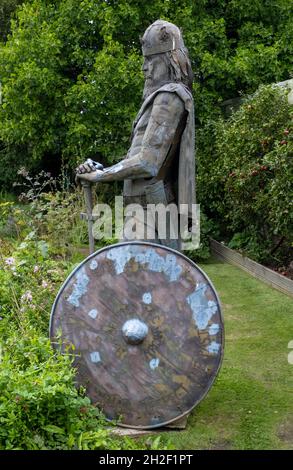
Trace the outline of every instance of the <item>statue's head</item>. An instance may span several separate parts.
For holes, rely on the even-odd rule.
[[[191,90],[193,77],[192,71],[187,49],[186,50],[180,29],[175,25],[166,21],[158,20],[148,27],[141,39],[142,51],[144,58],[144,63],[142,68],[146,79],[144,92],[144,96],[149,95],[154,90],[167,83],[180,82],[184,84]]]

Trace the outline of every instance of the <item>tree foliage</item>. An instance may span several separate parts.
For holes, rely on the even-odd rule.
[[[227,236],[232,248],[242,248],[257,260],[277,265],[287,264],[290,257],[289,252],[293,242],[293,156],[292,123],[293,111],[287,100],[286,92],[278,87],[266,86],[260,88],[227,122],[222,119],[212,122],[200,131],[199,138],[201,142],[198,158],[198,176],[199,198],[204,209],[211,218],[218,221],[222,236]]]
[[[24,163],[28,166],[59,167],[62,159],[71,166],[85,157],[94,157],[108,164],[121,157],[127,150],[132,120],[139,106],[143,83],[139,37],[150,23],[159,18],[170,20],[182,28],[195,73],[194,91],[198,124],[204,123],[207,118],[218,113],[217,104],[224,99],[254,90],[259,83],[266,83],[288,78],[290,67],[289,57],[292,52],[292,20],[289,15],[290,6],[286,0],[271,1],[257,0],[252,4],[249,0],[151,0],[147,3],[134,0],[32,0],[23,4],[12,23],[12,34],[0,49],[0,64],[2,88],[2,105],[0,111],[0,159],[3,168],[0,180],[7,185],[13,178],[13,168]]]
[[[7,35],[11,32],[10,27],[11,17],[15,15],[14,14],[18,6],[29,0],[0,0],[0,40],[5,41],[7,37]]]

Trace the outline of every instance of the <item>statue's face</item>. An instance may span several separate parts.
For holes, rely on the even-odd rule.
[[[161,54],[155,54],[157,55],[153,55],[145,57],[144,58],[144,62],[142,68],[143,71],[145,76],[146,81],[150,80],[155,82],[166,81],[168,77],[168,70],[165,61],[162,60]]]
[[[148,96],[151,93],[157,89],[168,81],[168,68],[165,61],[162,58],[162,54],[153,55],[144,57],[144,62],[142,68],[145,78],[144,97]]]

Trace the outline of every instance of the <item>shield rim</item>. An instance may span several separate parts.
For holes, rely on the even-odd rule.
[[[182,253],[167,246],[150,242],[133,240],[135,241],[127,241],[114,244],[108,245],[99,249],[87,257],[80,263],[76,267],[68,276],[58,291],[51,310],[49,325],[49,338],[52,346],[56,351],[57,347],[52,340],[53,336],[52,331],[53,325],[53,317],[56,306],[68,281],[74,276],[78,269],[79,269],[92,258],[105,251],[113,247],[128,245],[139,245],[143,246],[147,245],[151,247],[164,249],[181,257],[195,267],[205,278],[208,282],[214,293],[219,307],[219,314],[222,326],[222,330],[221,355],[217,369],[213,378],[203,395],[196,401],[192,407],[177,417],[165,422],[153,425],[139,426],[132,425],[130,424],[116,423],[117,426],[125,428],[143,430],[161,428],[177,421],[184,417],[189,415],[194,408],[205,398],[213,385],[220,371],[223,361],[225,346],[225,335],[224,320],[221,303],[219,297],[215,288],[209,277],[207,275],[195,262]],[[113,423],[113,420],[108,419],[105,415],[106,420],[110,423]]]

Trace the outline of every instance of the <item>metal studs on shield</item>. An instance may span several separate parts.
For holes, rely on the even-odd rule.
[[[109,420],[120,419],[119,425],[144,429],[153,428],[168,424],[187,414],[208,392],[219,370],[223,353],[223,325],[218,297],[209,279],[195,264],[183,255],[164,246],[143,242],[131,242],[109,246],[91,255],[76,268],[63,285],[54,304],[51,317],[50,335],[53,341],[60,329],[64,344],[72,343],[75,347],[78,384],[83,385],[92,401],[102,409]]]

